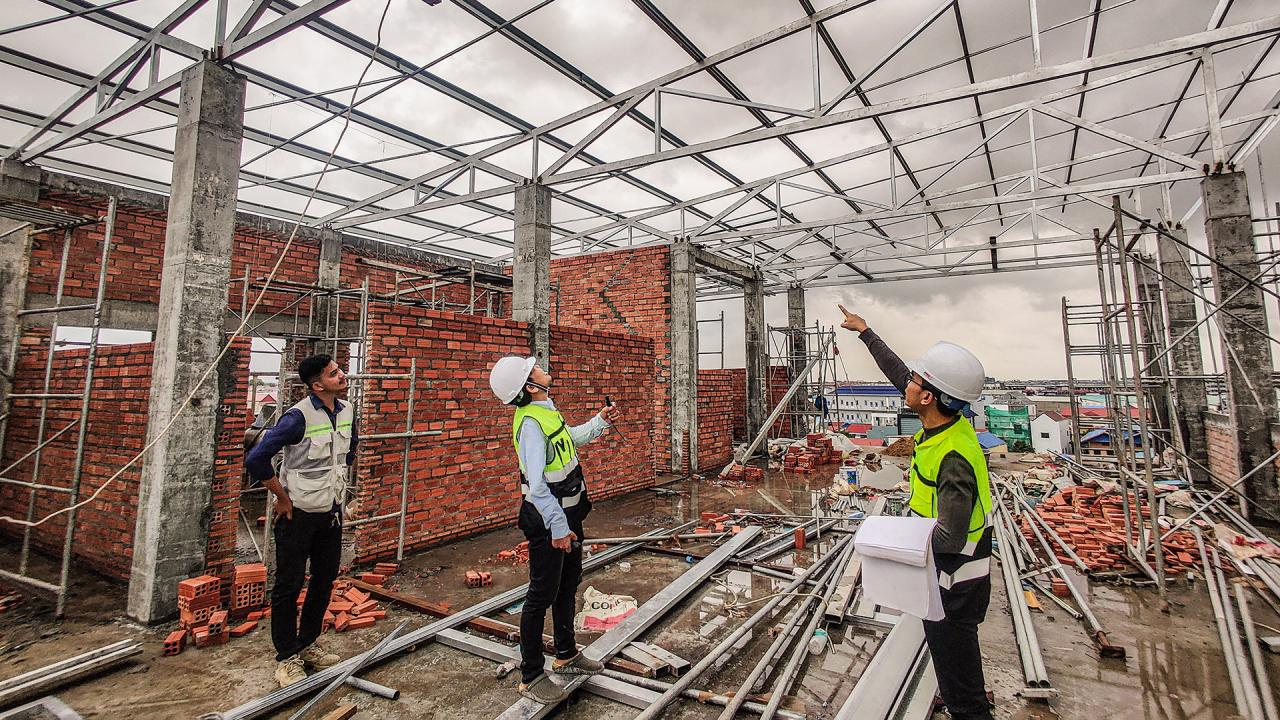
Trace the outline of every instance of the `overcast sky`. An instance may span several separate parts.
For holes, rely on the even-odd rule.
[[[904,356],[916,355],[939,338],[970,346],[996,378],[1063,377],[1060,301],[1097,302],[1096,274],[1085,268],[813,288],[806,295],[809,321],[836,325],[838,301],[859,312]],[[515,24],[614,94],[690,63],[691,58],[626,0],[556,0]],[[432,65],[430,72],[535,126],[596,102],[596,96],[500,36],[489,36]],[[467,150],[483,149],[514,128],[412,80],[361,105],[362,110],[441,143],[472,143]],[[717,52],[804,16],[795,0],[657,0],[656,5],[705,55]],[[380,46],[416,64],[440,58],[484,34],[487,27],[452,2],[430,7],[419,0],[390,0]],[[872,103],[966,84],[963,62],[920,71],[961,55],[955,20],[950,10],[867,82]],[[310,31],[295,31],[245,56],[246,65],[314,92],[356,82],[367,59]],[[1215,3],[1210,0],[1104,0],[1095,55],[1205,30]],[[808,33],[799,33],[719,67],[753,101],[796,108],[812,105],[811,48]],[[856,76],[863,77],[890,48],[939,5],[937,0],[879,0],[825,24]],[[1029,40],[1001,44],[1029,32],[1027,0],[960,0],[970,51],[1000,46],[972,58],[978,81],[1032,68]],[[1,45],[94,75],[131,43],[83,18],[39,28],[0,36]],[[1187,81],[1187,65],[1089,94],[1084,117],[1108,121],[1106,126],[1146,139],[1155,135],[1164,110],[1133,111],[1171,98]],[[760,126],[744,109],[666,95],[662,110],[664,127],[692,144]],[[1075,61],[1084,55],[1085,22],[1070,22],[1088,12],[1092,0],[1039,2],[1043,65]],[[338,149],[338,156],[375,161],[385,170],[411,177],[446,163],[438,154],[390,160],[417,147],[353,123]],[[45,114],[67,98],[74,87],[0,64],[0,105]],[[250,84],[246,125],[284,137],[306,129],[326,115],[299,103],[266,106],[283,98]],[[724,188],[726,180],[690,158],[636,170],[635,176],[682,200]],[[777,140],[713,153],[711,159],[744,181],[799,167],[801,162]],[[811,159],[820,160],[884,141],[870,120],[792,136]],[[167,183],[169,163],[98,145],[61,150],[54,158],[127,172]],[[888,203],[887,153],[829,169],[830,177],[857,197]],[[901,148],[925,183],[941,170],[919,170],[961,157],[979,139],[975,128]],[[626,119],[595,140],[588,151],[607,162],[652,151],[652,132]],[[583,200],[625,213],[662,204],[655,196],[617,178],[573,192]],[[972,99],[887,116],[883,121],[895,138],[974,114]],[[246,139],[242,156],[248,170],[280,178],[319,170],[321,163],[285,152],[264,153],[265,146]],[[448,235],[397,219],[371,229],[435,243],[445,249],[501,257],[506,247]],[[1260,110],[1280,87],[1280,53],[1270,53],[1227,117]],[[458,205],[431,212],[430,220],[510,239],[512,222]],[[325,19],[372,41],[386,0],[352,0]],[[1002,134],[993,162],[997,176],[1026,169],[1028,124],[1020,120]],[[726,312],[726,366],[742,366],[741,300],[700,303],[700,317]],[[784,199],[800,220],[820,220],[850,212],[844,202],[788,188]],[[350,197],[365,197],[389,186],[350,170],[327,173],[320,188]],[[1265,44],[1257,43],[1217,54],[1219,86],[1238,82]],[[1039,118],[1040,163],[1062,162],[1070,151],[1064,124]],[[301,196],[242,182],[240,199],[286,211],[302,210]],[[876,370],[852,334],[841,333],[842,364],[852,379],[876,378]],[[39,0],[2,0],[0,28],[54,15]],[[214,2],[209,2],[173,33],[204,48],[211,43]],[[984,95],[983,110],[990,110],[1070,85],[1079,78]],[[1270,205],[1280,198],[1280,136],[1272,135],[1261,147]],[[978,153],[948,174],[934,189],[960,186],[989,177],[985,159]],[[136,0],[115,11],[151,26],[175,5],[176,0]],[[106,126],[113,132],[146,130],[173,122],[170,116],[144,108]],[[1234,0],[1223,24],[1233,25],[1277,12],[1274,0]],[[559,199],[553,205],[553,222],[573,233],[603,222]],[[1201,126],[1205,116],[1197,78],[1169,132]],[[832,56],[824,47],[818,59],[823,99],[828,100],[846,84]],[[489,158],[493,165],[528,176],[532,158],[527,144]],[[1083,230],[1105,224],[1105,212],[1086,205],[1054,217]],[[342,125],[334,120],[304,134],[299,141],[328,152]],[[536,6],[534,0],[487,0],[486,7],[507,20]],[[723,96],[725,89],[704,73],[676,83],[678,88]],[[1173,189],[1173,215],[1179,218],[1199,193],[1194,183],[1182,183]],[[980,244],[1001,228],[991,223],[956,234],[954,246]],[[606,112],[554,131],[564,142],[577,142]],[[1114,141],[1080,132],[1077,156],[1111,149]],[[1148,190],[1125,204],[1151,217],[1160,193]],[[171,128],[134,136],[159,148],[173,148]],[[767,300],[769,323],[785,323],[785,293]],[[0,144],[11,144],[25,132],[19,123],[0,119]],[[767,209],[753,201],[729,217],[736,223],[761,218]],[[1255,214],[1264,212],[1255,157],[1244,168],[1251,174]],[[794,249],[793,257],[819,257],[827,251],[817,240]],[[178,71],[189,61],[163,52],[160,75]],[[649,221],[667,233],[680,230],[679,212]],[[1191,240],[1203,245],[1202,216],[1190,220]],[[480,171],[477,190],[508,182]],[[894,228],[894,234],[923,232],[919,218]],[[412,192],[387,198],[389,208],[413,204]],[[714,349],[720,333],[706,325],[702,348]],[[240,17],[250,0],[229,0],[230,18]],[[339,206],[316,200],[309,214],[325,215]],[[1002,236],[1010,241],[1031,237],[1025,224]],[[803,186],[824,187],[820,179],[810,173],[794,179]],[[865,235],[845,235],[842,248],[868,242]],[[366,81],[396,75],[375,64]],[[733,201],[730,196],[703,206],[711,214]],[[1247,128],[1227,129],[1228,142],[1238,140]],[[510,196],[485,201],[509,210]],[[82,120],[93,110],[84,106],[68,119]],[[1101,163],[1090,176],[1124,166]],[[1067,232],[1042,222],[1042,235]],[[637,106],[652,118],[652,97]],[[144,88],[147,73],[141,71],[131,86]],[[1086,363],[1076,371],[1083,376],[1097,375]],[[375,84],[361,91],[362,99],[385,85]],[[543,168],[557,155],[544,147]],[[1075,113],[1075,100],[1054,106]],[[331,94],[346,103],[350,90]],[[899,194],[912,189],[900,178]],[[565,170],[586,167],[575,159]]]

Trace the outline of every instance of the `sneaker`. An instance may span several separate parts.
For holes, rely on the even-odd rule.
[[[567,660],[554,660],[553,665],[553,672],[566,675],[594,675],[599,673],[604,669],[604,665],[598,661],[586,657],[583,653],[579,652],[576,656]]]
[[[298,654],[286,659],[286,660],[278,662],[274,675],[279,687],[283,688],[295,682],[306,679],[307,676],[304,667],[304,662]]]
[[[518,687],[519,694],[527,698],[544,705],[556,705],[568,699],[569,695],[563,688],[557,685],[547,674],[543,674],[530,683],[520,683]]]
[[[318,669],[322,669],[330,667],[340,662],[341,658],[337,655],[326,651],[322,646],[314,642],[301,651],[298,655],[304,663]]]

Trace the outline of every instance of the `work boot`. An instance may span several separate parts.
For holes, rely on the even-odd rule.
[[[567,660],[554,660],[553,665],[553,672],[566,675],[594,675],[600,673],[604,668],[603,664],[580,653]]]
[[[520,683],[518,687],[519,694],[527,698],[544,705],[556,705],[566,700],[569,696],[565,690],[544,673],[530,683]]]
[[[337,664],[342,659],[337,655],[326,651],[319,643],[313,642],[299,653],[299,656],[303,662],[317,669],[324,669]]]
[[[306,679],[307,676],[304,667],[304,663],[299,655],[295,655],[283,661],[278,662],[274,675],[279,687],[283,688],[293,683]]]

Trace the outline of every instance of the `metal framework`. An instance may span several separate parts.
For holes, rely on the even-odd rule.
[[[769,290],[1091,265],[1093,239],[1082,231],[1109,213],[1092,199],[1118,192],[1137,203],[1144,189],[1173,185],[1188,218],[1199,209],[1189,186],[1207,164],[1243,164],[1280,120],[1280,80],[1273,63],[1280,17],[1221,0],[1191,24],[1145,22],[1157,0],[1090,1],[1085,12],[1019,0],[944,0],[915,16],[886,18],[884,0],[845,0],[817,10],[809,0],[772,9],[779,25],[754,36],[732,3],[712,9],[724,30],[713,39],[680,8],[663,9],[651,0],[600,8],[636,21],[620,40],[663,49],[634,63],[653,78],[618,92],[598,79],[613,69],[571,60],[552,33],[555,0],[530,1],[508,18],[476,0],[391,7],[385,36],[370,37],[378,0],[240,1],[174,0],[167,15],[85,0],[20,0],[11,25],[0,29],[0,75],[27,89],[22,107],[0,105],[0,152],[10,158],[151,190],[166,190],[181,68],[207,55],[243,74],[250,86],[240,196],[241,210],[294,220],[328,152],[318,149],[335,120],[349,116],[358,136],[341,144],[306,221],[401,246],[423,247],[464,260],[510,260],[514,188],[532,180],[552,187],[554,253],[572,254],[688,238],[713,254],[761,268]],[[339,66],[360,57],[378,70],[357,86],[305,87],[280,55],[320,51]],[[69,68],[52,58],[50,38],[73,32],[125,50],[97,64]],[[456,28],[465,41],[423,48],[403,29],[426,24]],[[811,91],[755,80],[763,67],[811,80]],[[700,298],[709,299],[741,292],[714,275],[700,278]],[[551,110],[505,94],[493,75],[528,95],[550,98]],[[1143,41],[1121,47],[1106,44],[1112,22]],[[1106,112],[1118,94],[1129,100],[1122,114]],[[484,77],[459,71],[468,63],[484,64]],[[439,110],[406,117],[397,105]]]

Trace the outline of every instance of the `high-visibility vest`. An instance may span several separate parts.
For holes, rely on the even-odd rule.
[[[989,474],[985,456],[969,421],[961,416],[944,430],[926,438],[924,429],[917,432],[914,438],[916,443],[910,470],[910,498],[908,504],[911,511],[918,516],[936,518],[938,514],[937,499],[937,480],[943,459],[954,450],[972,466],[977,482],[976,500],[970,518],[964,548],[953,559],[942,555],[936,557],[943,587],[989,574],[991,547],[991,515],[992,509]]]
[[[352,403],[344,403],[332,421],[325,408],[316,408],[310,395],[294,405],[291,409],[300,411],[304,419],[304,437],[300,442],[284,447],[280,478],[294,507],[307,512],[328,512],[335,505],[345,502],[348,473],[346,458],[351,446],[354,411]]]
[[[576,506],[581,499],[584,486],[584,478],[579,464],[576,448],[562,414],[558,411],[535,404],[530,403],[517,408],[513,421],[513,442],[520,462],[522,495],[527,497],[530,493],[526,469],[520,454],[520,432],[526,418],[531,418],[538,423],[546,439],[546,464],[542,471],[549,489],[564,508]]]

